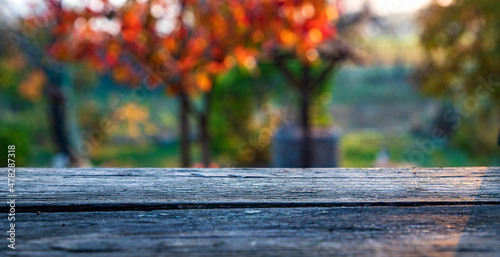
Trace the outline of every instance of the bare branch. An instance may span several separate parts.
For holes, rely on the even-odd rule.
[[[372,13],[369,6],[365,4],[365,5],[362,10],[356,13],[349,14],[345,14],[341,16],[336,26],[339,32],[342,33],[351,29],[352,28],[360,25],[372,18]]]
[[[301,81],[300,77],[296,76],[286,65],[284,61],[280,59],[274,60],[277,67],[285,78],[294,86],[299,89],[303,86],[301,82]]]

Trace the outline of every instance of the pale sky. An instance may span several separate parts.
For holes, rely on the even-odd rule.
[[[422,8],[429,4],[431,0],[368,0],[366,1],[371,2],[372,10],[379,15],[383,15],[406,12],[412,12]],[[25,15],[30,10],[27,6],[28,3],[38,3],[44,0],[3,0],[0,4],[4,12],[15,13],[15,15]],[[365,0],[343,0],[344,5],[348,11],[354,11],[361,8]],[[78,5],[78,3],[87,2],[93,2],[96,0],[63,0],[70,5]],[[111,0],[117,3],[125,1],[123,0]],[[5,6],[2,5],[7,5],[9,11],[5,10]]]
[[[380,15],[385,15],[399,13],[409,12],[413,12],[418,10],[424,7],[429,4],[432,0],[367,0],[366,2],[369,2],[373,11]],[[354,11],[360,9],[366,1],[362,0],[343,0],[343,3],[346,9]]]

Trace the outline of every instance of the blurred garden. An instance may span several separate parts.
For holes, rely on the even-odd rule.
[[[7,1],[0,4],[0,28],[3,38],[0,42],[0,160],[7,165],[7,145],[16,145],[17,166],[34,167],[282,167],[398,167],[489,166],[500,165],[499,131],[500,127],[500,5],[492,1],[443,0],[399,1],[309,0],[292,1],[218,0],[44,0]]]

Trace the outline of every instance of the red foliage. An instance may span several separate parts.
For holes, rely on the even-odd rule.
[[[104,0],[101,12],[86,8],[82,10],[62,8],[57,0],[49,0],[48,12],[32,20],[56,20],[56,25],[52,27],[53,40],[48,48],[49,53],[54,57],[61,60],[87,59],[99,68],[109,67],[117,80],[124,81],[139,81],[137,72],[124,58],[143,65],[150,72],[148,81],[162,81],[176,86],[168,91],[173,93],[183,90],[187,92],[211,90],[211,77],[229,70],[235,63],[252,70],[255,66],[257,56],[265,56],[274,51],[289,51],[305,62],[314,62],[318,57],[316,49],[319,45],[334,39],[337,34],[335,23],[338,17],[338,5],[327,3],[323,0],[295,0],[291,1],[277,0],[262,1],[252,0],[190,0],[170,1],[162,0],[140,1],[129,1],[123,6],[114,6]]]

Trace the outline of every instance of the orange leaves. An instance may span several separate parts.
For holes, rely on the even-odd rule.
[[[297,40],[296,34],[289,30],[285,29],[284,29],[280,32],[279,36],[280,42],[286,46],[291,46],[295,44]]]
[[[204,37],[195,37],[188,41],[187,48],[188,48],[190,52],[189,54],[192,55],[201,55],[203,51],[207,48],[208,44],[207,39]]]
[[[336,4],[329,4],[324,0],[313,0],[291,1],[270,0],[264,1],[242,0],[244,1],[231,1],[231,6],[234,11],[233,14],[236,21],[245,21],[247,25],[245,29],[250,36],[251,43],[244,42],[245,46],[254,48],[264,52],[264,57],[267,51],[275,51],[277,47],[291,52],[304,61],[309,62],[317,60],[319,56],[317,49],[320,45],[328,41],[335,39],[336,35],[335,23],[338,18],[338,10]],[[242,63],[239,59],[238,63]]]
[[[133,11],[135,10],[130,10],[123,16],[122,25],[122,35],[125,41],[131,43],[135,41],[139,33],[141,32],[142,28],[142,23],[138,14]]]
[[[147,4],[140,1],[131,1],[126,4],[120,9],[118,10],[117,15],[121,22],[121,33],[124,40],[129,43],[133,43],[137,41],[140,34],[145,29],[145,23],[143,18],[147,16],[147,12],[150,12],[150,9]]]
[[[45,80],[45,76],[43,72],[39,70],[33,70],[26,79],[21,82],[18,88],[18,93],[22,96],[33,102],[37,101],[38,100],[42,97],[42,90],[44,86]]]
[[[235,6],[232,11],[233,12],[234,18],[238,26],[243,27],[245,27],[249,25],[249,21],[245,13],[245,9],[242,6],[238,5],[239,6]]]
[[[197,86],[204,92],[209,92],[212,86],[212,82],[208,75],[205,73],[199,73],[195,75],[195,79]]]
[[[236,57],[236,62],[241,66],[245,67],[246,69],[251,71],[251,70],[255,69],[257,63],[256,58],[258,52],[254,49],[250,49],[242,47],[243,46],[238,46],[234,51],[235,59]]]
[[[196,58],[194,58],[190,56],[190,57],[185,58],[174,61],[176,62],[178,69],[179,72],[183,73],[187,73],[195,68],[197,62]]]
[[[223,62],[216,62],[214,61],[207,63],[206,68],[207,72],[211,74],[218,74],[222,73],[232,67],[232,65],[230,64],[226,64],[226,60],[225,58]]]
[[[125,82],[128,75],[127,70],[125,67],[121,66],[117,66],[112,69],[112,74],[114,79],[119,82]]]
[[[229,56],[225,57],[225,58],[223,62],[226,68],[229,69],[233,67],[236,63],[236,59],[232,56]]]
[[[310,30],[308,34],[309,38],[309,39],[313,44],[317,44],[321,42],[323,39],[323,35],[321,31],[317,28],[314,28]]]
[[[127,84],[131,86],[137,86],[143,81],[142,74],[139,73],[136,68],[132,66],[133,65],[127,62],[118,62],[116,65],[109,67],[114,80],[118,82],[118,83],[122,83]]]
[[[117,65],[121,49],[120,45],[115,42],[110,42],[107,48],[106,55],[106,61],[109,65],[113,66]]]
[[[214,37],[219,40],[225,40],[228,35],[228,31],[230,24],[226,23],[229,21],[223,19],[225,18],[218,15],[213,15],[210,20],[211,20],[213,28],[211,32]]]
[[[171,37],[167,37],[162,40],[163,47],[167,49],[170,52],[174,52],[176,50],[177,46],[176,40],[175,39]]]
[[[264,34],[261,30],[256,30],[252,32],[252,39],[255,43],[259,43],[263,40],[265,35]]]
[[[72,59],[74,52],[72,51],[74,48],[74,44],[70,44],[63,41],[57,41],[50,45],[49,45],[48,49],[47,49],[50,56],[56,59],[64,61],[68,61]]]
[[[274,0],[259,1],[255,0],[209,0],[201,2],[193,0],[186,2],[186,7],[194,19],[189,26],[181,26],[170,35],[162,39],[162,44],[174,58],[175,65],[183,78],[185,88],[191,90],[193,82],[200,91],[209,91],[212,85],[208,74],[219,74],[231,68],[236,64],[250,70],[255,70],[260,53],[264,55],[269,51],[274,51],[280,48],[293,53],[304,62],[316,62],[320,56],[318,50],[320,45],[330,40],[334,40],[336,35],[335,23],[338,18],[338,7],[323,0],[288,1]]]
[[[114,6],[104,1],[103,13],[83,11],[85,12],[66,14],[64,19],[71,21],[68,28],[65,22],[56,29],[67,36],[72,34],[67,31],[75,30],[87,52],[95,51],[94,46],[100,50],[97,58],[90,58],[95,62],[101,58],[107,66],[113,66],[112,75],[121,82],[131,78],[132,68],[121,63],[123,59],[131,59],[154,71],[161,67],[169,70],[158,75],[162,81],[177,84],[169,88],[173,94],[180,90],[206,92],[212,88],[212,78],[230,69],[237,64],[251,71],[257,67],[257,59],[277,51],[286,51],[305,62],[318,61],[320,45],[336,38],[335,24],[339,15],[338,7],[334,4],[328,4],[326,0],[202,0],[186,0],[182,1],[166,0],[129,0],[124,5]],[[74,53],[76,49],[81,49],[82,44],[68,41],[57,41],[52,50],[56,56],[68,56]],[[89,31],[93,24],[113,27],[104,30],[103,34],[97,34],[95,30]],[[88,40],[94,37],[103,37],[100,41]],[[120,58],[126,54],[133,58]]]
[[[325,10],[325,14],[328,21],[336,23],[338,21],[339,17],[339,11],[337,7],[332,5],[328,5]]]

